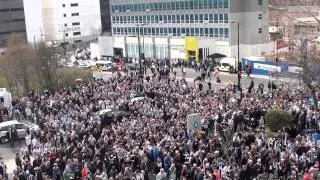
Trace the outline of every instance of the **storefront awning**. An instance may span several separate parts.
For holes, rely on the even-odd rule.
[[[211,58],[213,58],[214,59],[226,57],[227,56],[219,53],[215,53],[213,54],[212,54],[206,57]]]

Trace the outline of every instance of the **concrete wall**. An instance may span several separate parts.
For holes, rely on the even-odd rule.
[[[91,1],[83,0],[34,0],[31,4],[29,0],[24,0],[28,7],[28,11],[26,11],[27,22],[28,32],[29,32],[28,39],[29,41],[33,41],[33,37],[38,35],[40,31],[43,31],[46,41],[65,41],[71,43],[80,40],[84,41],[96,39],[101,33],[101,27],[100,4],[100,0],[89,0]],[[79,13],[79,16],[72,16],[72,13]],[[71,6],[72,3],[78,3],[78,6]],[[74,34],[74,32],[79,32],[82,34],[78,35]],[[72,24],[74,23],[80,23],[80,25]]]
[[[174,38],[170,39],[170,58],[173,59],[184,59],[185,57],[184,43],[185,43],[184,39],[180,38]]]
[[[273,53],[274,49],[274,42],[270,42],[268,43],[251,45],[247,44],[241,44],[240,47],[240,58],[244,57],[255,56],[263,56],[264,54],[268,54]],[[230,48],[230,57],[238,57],[238,46],[236,45],[232,45]]]
[[[269,41],[268,12],[268,0],[262,0],[262,5],[258,5],[258,0],[231,0],[230,15],[230,21],[234,21],[234,23],[230,23],[231,33],[231,37],[230,41],[232,45],[237,44],[238,34],[237,26],[237,22],[240,22],[240,44],[261,44],[265,43]],[[262,33],[259,33],[259,28],[262,28]],[[259,14],[261,14],[261,19],[259,19]]]

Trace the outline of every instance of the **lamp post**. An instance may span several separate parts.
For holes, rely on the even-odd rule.
[[[237,22],[237,46],[238,60],[238,64],[237,62],[238,68],[238,74],[237,72],[238,77],[237,80],[238,78],[237,87],[239,91],[241,88],[241,74],[242,64],[240,60],[240,24],[238,20]],[[230,23],[235,23],[235,21],[230,21]]]
[[[144,58],[144,29],[143,32],[143,55],[142,57],[141,48],[140,32],[140,27],[142,27],[148,24],[143,23],[145,24],[137,24],[138,30],[138,45],[139,61],[139,76],[141,83],[140,88],[140,92],[143,92],[143,82],[144,84],[143,77],[142,61],[142,58]]]

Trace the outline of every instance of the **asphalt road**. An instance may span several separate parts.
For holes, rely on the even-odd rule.
[[[241,77],[241,87],[245,89],[250,85],[252,79],[254,81],[255,87],[256,88],[257,88],[259,84],[264,84],[264,88],[267,89],[268,82],[271,81],[275,82],[275,84],[278,84],[282,82],[289,83],[297,85],[299,84],[299,80],[295,77],[275,77],[256,75],[250,75],[250,77],[249,78],[246,74],[242,74]],[[233,84],[233,83],[237,84],[238,80],[238,75],[236,74],[232,74],[225,72],[219,72],[220,74],[221,83],[216,83],[216,79],[212,72],[211,78],[212,88],[214,89],[222,87],[220,86],[225,86],[229,84]],[[186,75],[184,78],[180,68],[174,69],[175,72],[176,70],[176,77],[179,79],[185,78],[189,85],[193,84],[196,77],[200,76],[201,73],[193,69],[187,68],[186,71]],[[105,79],[111,78],[112,74],[113,73],[108,73],[108,72],[101,76]],[[147,74],[151,74],[151,69],[147,69]],[[171,71],[170,76],[170,78],[174,76],[172,72]],[[207,86],[205,82],[204,87],[206,87]]]
[[[15,158],[15,154],[20,151],[21,148],[26,146],[25,141],[26,140],[22,139],[19,144],[19,141],[17,141],[14,143],[14,147],[11,147],[10,143],[4,144],[0,144],[0,156],[3,160],[7,167],[7,172],[9,175],[9,180],[12,175],[14,170],[16,169]]]

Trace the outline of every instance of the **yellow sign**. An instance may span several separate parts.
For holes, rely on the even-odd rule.
[[[196,61],[197,63],[199,60],[199,56],[198,39],[195,37],[191,37],[191,36],[189,37],[185,37],[185,53],[186,61],[188,61],[191,59],[189,58],[194,58]]]

